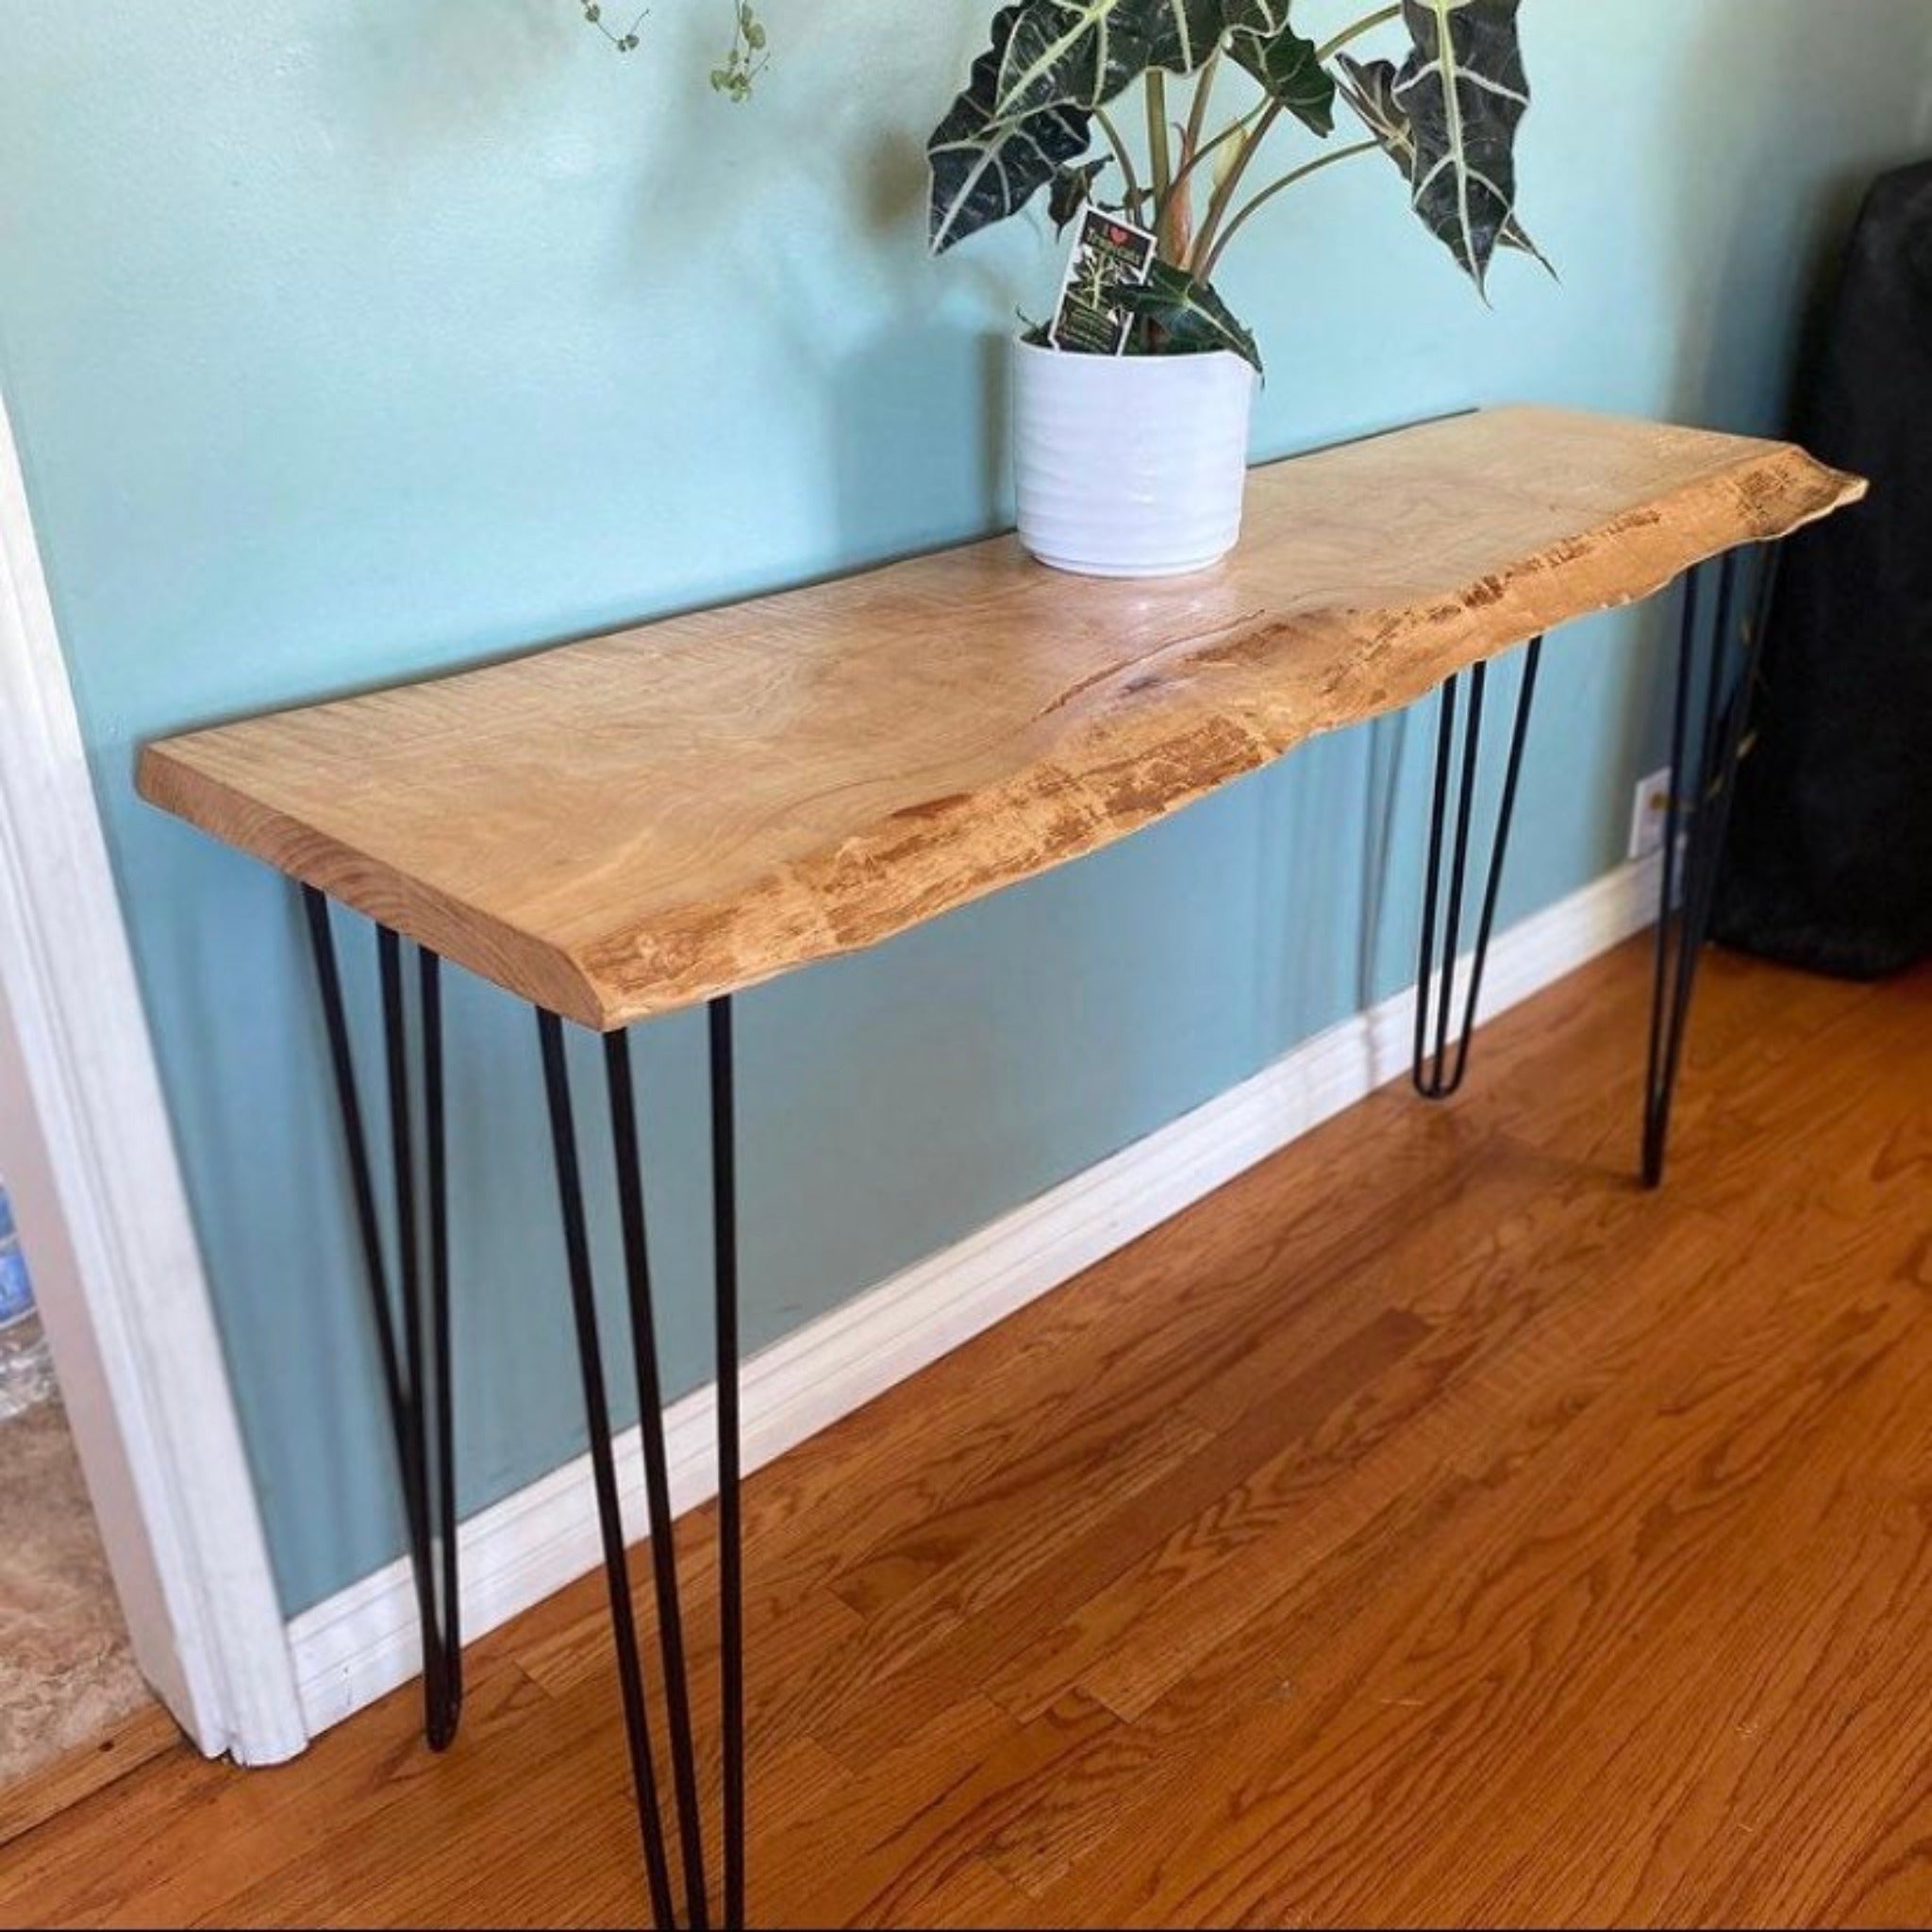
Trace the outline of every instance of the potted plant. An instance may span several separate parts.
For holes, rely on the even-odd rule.
[[[989,45],[930,142],[929,245],[938,255],[1027,207],[1043,190],[1058,227],[1079,222],[1080,237],[1054,321],[1028,328],[1015,349],[1015,456],[1021,540],[1042,562],[1092,575],[1161,575],[1206,568],[1228,553],[1239,536],[1252,395],[1262,364],[1254,339],[1214,290],[1224,254],[1261,208],[1291,187],[1351,157],[1381,152],[1403,172],[1415,211],[1481,291],[1499,245],[1540,256],[1516,220],[1514,139],[1531,98],[1518,39],[1519,0],[1401,0],[1316,41],[1290,18],[1307,14],[1307,0],[1017,0],[995,14]],[[1256,158],[1288,124],[1326,143],[1343,108],[1360,134],[1257,182]],[[1363,59],[1348,50],[1377,29],[1401,27],[1407,37],[1402,59]],[[1145,135],[1130,145],[1122,103],[1138,88]],[[1214,113],[1236,77],[1244,92],[1231,112]]]

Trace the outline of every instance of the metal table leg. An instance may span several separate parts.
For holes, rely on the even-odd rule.
[[[640,1408],[667,1730],[688,1923],[702,1929],[710,1924],[690,1686],[663,1426],[663,1398],[655,1335],[636,1102],[627,1039],[616,1032],[604,1042]],[[657,1924],[675,1924],[666,1832],[653,1754],[652,1731],[631,1601],[628,1564],[610,1439],[611,1433],[562,1021],[540,1010],[538,1018],[624,1711],[648,1886]],[[742,1588],[734,1099],[730,1005],[721,998],[710,1010],[721,1612],[723,1926],[741,1928],[744,1919],[744,1796]]]
[[[1700,956],[1707,941],[1756,681],[1781,553],[1776,545],[1767,547],[1760,571],[1755,616],[1746,630],[1739,680],[1726,691],[1725,674],[1736,623],[1740,553],[1731,552],[1723,560],[1715,621],[1707,642],[1700,639],[1700,573],[1692,571],[1684,588],[1674,712],[1671,787],[1662,860],[1653,1003],[1643,1115],[1642,1174],[1645,1185],[1656,1189],[1664,1177],[1672,1113]],[[1697,692],[1696,658],[1701,647],[1706,657],[1701,730],[1691,714]]]
[[[1707,632],[1702,623],[1701,571],[1687,575],[1683,595],[1673,725],[1672,781],[1663,854],[1642,1135],[1642,1174],[1646,1186],[1660,1186],[1699,959],[1707,937],[1766,625],[1775,585],[1778,546],[1767,546],[1737,682],[1726,685],[1739,596],[1740,552],[1724,558],[1715,617]],[[1451,774],[1457,756],[1460,675],[1441,687],[1422,927],[1411,1075],[1417,1091],[1433,1102],[1454,1095],[1464,1080],[1516,800],[1542,640],[1529,646],[1480,912],[1459,1039],[1451,1046],[1486,682],[1484,664],[1468,672],[1469,700],[1460,734],[1460,775],[1452,794]]]
[[[715,1311],[721,1596],[723,1727],[723,1814],[725,1925],[731,1929],[745,1925],[745,1797],[741,1423],[733,1007],[728,996],[712,1001],[708,1014],[712,1121]]]
[[[378,929],[395,1205],[397,1293],[393,1301],[326,899],[305,886],[305,910],[317,972],[379,1351],[384,1388],[401,1477],[407,1531],[417,1596],[425,1673],[425,1734],[432,1750],[446,1750],[458,1729],[462,1694],[458,1566],[440,961],[432,952],[418,951],[425,1119],[423,1158],[427,1214],[425,1257],[409,1089],[403,943],[393,932]],[[422,1291],[426,1264],[427,1311]]]
[[[451,1342],[448,1194],[440,959],[418,948],[415,1010],[421,1034],[422,1128],[412,1110],[405,941],[377,926],[388,1112],[394,1164],[393,1274],[377,1197],[327,899],[306,886],[303,893],[375,1321],[384,1391],[395,1445],[424,1653],[425,1734],[432,1749],[446,1750],[458,1731],[462,1695]],[[603,1044],[641,1428],[675,1819],[687,1924],[703,1932],[711,1924],[686,1637],[678,1579],[633,1071],[627,1036],[615,1032]],[[652,1911],[660,1927],[679,1923],[629,1577],[563,1022],[540,1010],[537,1019],[627,1745]],[[709,1008],[721,1598],[723,1925],[744,1925],[745,1812],[741,1479],[732,1007],[722,998]]]
[[[640,1829],[655,1921],[662,1928],[675,1924],[660,1802],[657,1784],[611,1440],[611,1427],[600,1346],[587,1223],[561,1021],[540,1010],[538,1020],[552,1128],[572,1299],[585,1394],[589,1437],[623,1707]],[[650,1432],[649,1418],[640,1418],[646,1435]]]
[[[1450,1049],[1474,808],[1488,666],[1479,662],[1468,673],[1469,699],[1461,739],[1461,772],[1451,815],[1450,774],[1456,753],[1460,674],[1441,687],[1438,740],[1421,939],[1411,1073],[1414,1089],[1425,1099],[1440,1102],[1455,1094],[1464,1082],[1516,804],[1543,644],[1540,637],[1528,645],[1477,926],[1467,993],[1452,1065]],[[1445,838],[1451,849],[1445,908],[1442,875]],[[1434,1008],[1434,1040],[1430,1041],[1432,993]]]
[[[702,1932],[708,1921],[688,1674],[663,1422],[664,1402],[655,1332],[641,1160],[628,1036],[619,1031],[605,1037],[606,1061],[625,1260],[633,1351],[641,1419],[649,1418],[641,1429],[653,1569],[689,1924]]]

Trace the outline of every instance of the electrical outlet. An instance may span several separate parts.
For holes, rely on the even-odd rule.
[[[1634,796],[1628,853],[1633,861],[1644,859],[1661,851],[1667,828],[1672,777],[1671,771],[1665,769],[1651,774],[1639,782]]]

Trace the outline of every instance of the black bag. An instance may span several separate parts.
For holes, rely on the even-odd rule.
[[[1872,479],[1869,501],[1790,540],[1771,624],[1713,925],[1720,941],[1752,953],[1843,977],[1877,978],[1932,954],[1932,163],[1884,176],[1872,191],[1860,217],[1818,364],[1800,408],[1799,437],[1822,459]]]

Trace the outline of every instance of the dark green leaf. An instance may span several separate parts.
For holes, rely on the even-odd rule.
[[[1262,364],[1252,334],[1241,325],[1210,286],[1166,262],[1157,259],[1145,282],[1138,287],[1120,287],[1115,295],[1118,304],[1159,331],[1166,350],[1182,354],[1224,350],[1238,355],[1260,372]]]
[[[1289,27],[1290,0],[1024,0],[1008,33],[992,103],[992,116],[1004,122],[1062,104],[1091,109],[1107,103],[1152,71],[1193,74],[1222,42],[1277,100],[1323,133],[1332,129],[1334,89],[1313,43]]]
[[[1316,43],[1284,24],[1272,31],[1244,30],[1240,21],[1231,20],[1230,54],[1259,83],[1270,98],[1296,116],[1316,134],[1324,138],[1334,131],[1337,91],[1335,80],[1319,58]],[[1241,9],[1230,8],[1230,15]]]
[[[1288,25],[1292,0],[1222,0],[1223,25],[1227,31],[1267,39],[1281,33]]]
[[[1341,97],[1407,178],[1411,175],[1415,148],[1407,112],[1392,95],[1398,70],[1389,60],[1359,61],[1345,54],[1338,55]]]
[[[1342,75],[1341,95],[1408,181],[1414,178],[1416,147],[1407,114],[1393,93],[1398,72],[1391,61],[1357,62],[1345,54],[1338,57]],[[1555,268],[1513,214],[1500,234],[1501,244],[1530,256],[1554,276]]]
[[[1049,197],[1049,214],[1057,232],[1061,233],[1080,213],[1091,198],[1093,187],[1098,177],[1110,163],[1107,157],[1061,168],[1053,178]]]
[[[1227,27],[1231,10],[1271,16],[1283,10],[1288,0],[1145,0],[1146,31],[1150,52],[1147,66],[1181,75],[1191,74],[1209,58]]]
[[[931,180],[929,240],[933,253],[940,254],[971,234],[1016,212],[1064,168],[1086,153],[1091,138],[1091,115],[1062,104],[1004,122],[993,111],[994,92],[1016,22],[1026,6],[1008,6],[994,17],[991,45],[974,65],[968,85],[928,142]]]
[[[1402,0],[1414,47],[1392,85],[1392,97],[1407,118],[1413,144],[1410,194],[1417,212],[1478,285],[1484,287],[1490,263],[1515,212],[1515,135],[1531,100],[1517,32],[1521,0]]]
[[[1225,25],[1228,0],[1024,0],[1007,42],[994,97],[994,117],[1004,122],[1064,104],[1089,109],[1105,104],[1153,68],[1187,75],[1198,68],[1213,49]]]
[[[1027,0],[1010,38],[997,91],[996,110],[1001,119],[1064,102],[1090,108],[1104,105],[1152,69],[1190,75],[1201,66],[1225,35],[1236,57],[1283,104],[1324,134],[1332,125],[1334,88],[1315,57],[1315,45],[1289,29],[1290,0]]]

